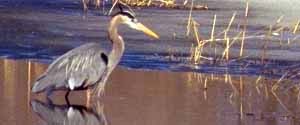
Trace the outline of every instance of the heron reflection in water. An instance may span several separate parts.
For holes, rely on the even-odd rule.
[[[64,89],[68,90],[65,97],[67,98],[70,91],[87,89],[91,87],[97,85],[95,88],[99,97],[104,91],[104,88],[107,80],[112,71],[116,67],[120,60],[123,54],[124,50],[124,42],[122,38],[118,33],[118,26],[121,24],[125,24],[131,28],[143,32],[151,37],[158,39],[159,37],[158,35],[149,29],[137,20],[132,12],[127,11],[123,11],[121,5],[119,5],[120,11],[113,15],[109,23],[108,30],[108,36],[111,41],[112,45],[112,49],[110,53],[106,54],[104,50],[99,43],[87,43],[69,51],[55,60],[48,68],[36,81],[32,88],[32,92],[36,93],[46,91],[48,97],[52,92],[53,90]]]
[[[51,100],[50,100],[46,103],[37,100],[33,100],[32,102],[31,100],[31,107],[32,109],[42,120],[50,125],[107,125],[108,123],[105,116],[103,109],[103,103],[102,105],[99,101],[97,102],[96,102],[94,106],[90,108],[80,105],[69,105],[71,104],[63,105],[59,105],[53,104]]]

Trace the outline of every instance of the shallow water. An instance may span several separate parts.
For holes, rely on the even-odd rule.
[[[245,56],[241,61],[238,57],[240,43],[234,44],[230,51],[231,61],[214,64],[208,61],[200,64],[194,64],[189,60],[191,44],[196,41],[185,37],[186,25],[189,10],[174,10],[155,8],[134,9],[138,16],[139,20],[160,34],[161,40],[152,40],[137,32],[132,31],[124,27],[120,30],[126,42],[126,49],[119,66],[113,73],[107,84],[105,96],[100,99],[91,99],[87,96],[90,91],[79,91],[70,93],[70,107],[64,98],[65,92],[55,92],[51,101],[46,99],[43,94],[38,95],[30,93],[30,88],[37,77],[46,70],[48,64],[56,58],[71,49],[88,42],[98,42],[106,49],[110,48],[106,32],[109,17],[104,15],[102,10],[90,9],[86,15],[83,14],[80,1],[68,0],[1,0],[0,5],[0,58],[26,59],[24,60],[14,60],[0,59],[0,124],[24,124],[29,125],[52,124],[118,124],[166,125],[170,124],[179,125],[196,125],[200,124],[213,125],[278,125],[282,124],[291,125],[300,124],[299,95],[298,85],[291,82],[284,82],[273,91],[277,84],[278,78],[293,66],[297,68],[300,57],[298,34],[285,33],[281,38],[273,35],[266,50],[267,60],[263,66],[260,62],[262,47],[266,40],[262,37],[268,30],[269,25],[274,24],[279,17],[283,15],[283,21],[277,26],[292,26],[299,18],[299,0],[286,1],[282,0],[275,1],[269,0],[264,1],[256,0],[250,1],[250,8],[247,27],[247,36],[245,44]],[[209,39],[212,26],[213,14],[217,15],[216,33],[220,33],[226,28],[233,13],[237,11],[237,16],[228,35],[232,37],[242,30],[241,26],[244,22],[245,1],[237,0],[204,0],[195,2],[207,4],[211,10],[205,11],[193,11],[193,18],[200,23],[200,35],[205,39]],[[212,48],[207,47],[203,51],[204,56],[213,57]],[[221,41],[217,49],[217,54],[223,53],[224,48]],[[291,44],[287,44],[287,39],[294,39]],[[278,39],[282,39],[283,45],[279,45]],[[217,38],[223,38],[221,33]]]
[[[55,124],[87,124],[130,125],[134,124],[153,125],[196,125],[200,124],[213,125],[293,125],[300,124],[300,112],[298,98],[298,89],[292,87],[283,91],[271,91],[272,86],[277,80],[254,77],[222,75],[211,75],[198,73],[184,72],[147,71],[141,70],[129,70],[123,67],[118,67],[112,74],[107,84],[105,96],[101,99],[87,99],[87,91],[80,91],[72,92],[69,98],[72,108],[67,106],[64,96],[65,92],[55,92],[52,98],[53,104],[47,101],[43,94],[30,94],[30,87],[34,81],[47,67],[47,65],[33,62],[10,60],[0,60],[0,93],[0,123],[13,125],[22,124],[26,125]]]

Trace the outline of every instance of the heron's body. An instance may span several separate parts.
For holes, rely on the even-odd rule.
[[[89,43],[83,45],[68,52],[60,57],[51,64],[46,71],[46,72],[41,75],[36,82],[33,88],[32,92],[38,92],[42,91],[46,89],[68,89],[72,90],[77,89],[84,89],[93,85],[99,80],[100,80],[104,73],[106,69],[108,61],[106,54],[102,51],[100,44],[96,43]]]
[[[97,85],[98,94],[103,91],[106,81],[113,70],[119,62],[123,54],[124,50],[124,43],[122,37],[118,33],[118,26],[124,23],[128,25],[134,29],[143,31],[153,37],[158,38],[158,36],[150,30],[145,27],[136,20],[130,13],[126,12],[121,12],[113,16],[109,24],[108,31],[108,35],[112,43],[112,48],[111,53],[107,54],[98,43],[88,43],[71,50],[58,58],[49,66],[45,73],[42,74],[36,81],[31,91],[37,93],[37,92],[48,91],[49,95],[53,90],[62,89],[75,90],[82,89],[86,89],[92,86]]]

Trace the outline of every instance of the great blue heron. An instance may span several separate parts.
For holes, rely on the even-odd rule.
[[[36,81],[32,88],[32,92],[36,93],[46,91],[48,97],[52,92],[54,90],[63,89],[67,89],[68,91],[65,97],[67,97],[70,91],[75,90],[79,90],[86,89],[95,85],[96,85],[97,95],[99,96],[103,93],[106,81],[113,70],[119,62],[124,51],[124,42],[122,38],[118,33],[118,26],[121,24],[126,24],[131,28],[136,30],[141,31],[150,36],[157,39],[160,37],[148,28],[138,21],[132,13],[128,11],[123,11],[120,7],[121,11],[113,15],[108,27],[108,36],[112,43],[112,48],[111,52],[107,55],[98,43],[87,43],[69,51],[58,58],[51,64],[48,68]]]

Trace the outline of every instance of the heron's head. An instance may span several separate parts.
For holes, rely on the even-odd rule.
[[[141,31],[148,35],[148,36],[158,39],[159,37],[156,33],[151,30],[141,23],[135,18],[134,14],[130,13],[132,12],[126,11],[121,11],[114,15],[115,16],[120,16],[121,18],[121,22],[127,25],[131,28],[136,30]]]

